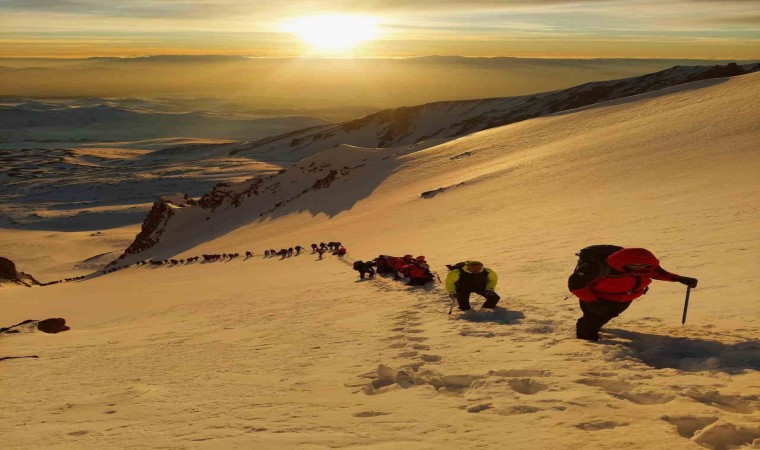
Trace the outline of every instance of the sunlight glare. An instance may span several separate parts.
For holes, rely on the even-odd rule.
[[[285,25],[285,30],[298,36],[304,41],[311,45],[314,50],[330,52],[346,52],[361,42],[370,41],[378,35],[377,20],[369,16],[351,15],[318,15],[298,18]]]

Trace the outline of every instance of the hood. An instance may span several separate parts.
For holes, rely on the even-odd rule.
[[[618,271],[624,271],[623,266],[630,264],[647,264],[652,265],[654,269],[659,266],[659,261],[649,250],[642,248],[626,248],[609,255],[606,260],[609,266]]]

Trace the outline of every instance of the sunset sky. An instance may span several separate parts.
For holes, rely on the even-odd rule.
[[[610,0],[606,1],[526,0],[288,0],[0,0],[0,57],[52,57],[129,56],[167,54],[229,54],[259,56],[355,56],[384,57],[437,55],[552,57],[731,58],[760,59],[760,0]]]

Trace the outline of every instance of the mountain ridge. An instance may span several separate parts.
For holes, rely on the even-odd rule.
[[[470,133],[618,98],[636,95],[680,84],[707,79],[745,74],[760,70],[760,64],[739,65],[732,63],[725,66],[679,66],[646,75],[615,80],[587,83],[567,89],[514,97],[502,97],[453,101],[442,101],[413,106],[388,109],[355,120],[317,128],[297,131],[246,143],[232,149],[230,154],[286,160],[292,162],[335,145],[345,144],[363,147],[391,147],[415,144],[430,138],[442,138],[453,139]]]

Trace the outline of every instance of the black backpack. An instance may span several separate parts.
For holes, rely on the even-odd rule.
[[[360,270],[364,268],[364,262],[359,260],[353,263],[353,269],[356,270]]]
[[[577,265],[568,280],[568,287],[571,291],[585,287],[591,281],[599,277],[607,276],[613,269],[606,262],[606,258],[616,252],[623,249],[623,247],[612,245],[594,245],[582,249],[576,255],[578,259]]]
[[[465,266],[465,262],[460,262],[458,263],[457,263],[449,265],[450,264],[445,265],[449,271],[452,271],[460,269],[464,267]]]

